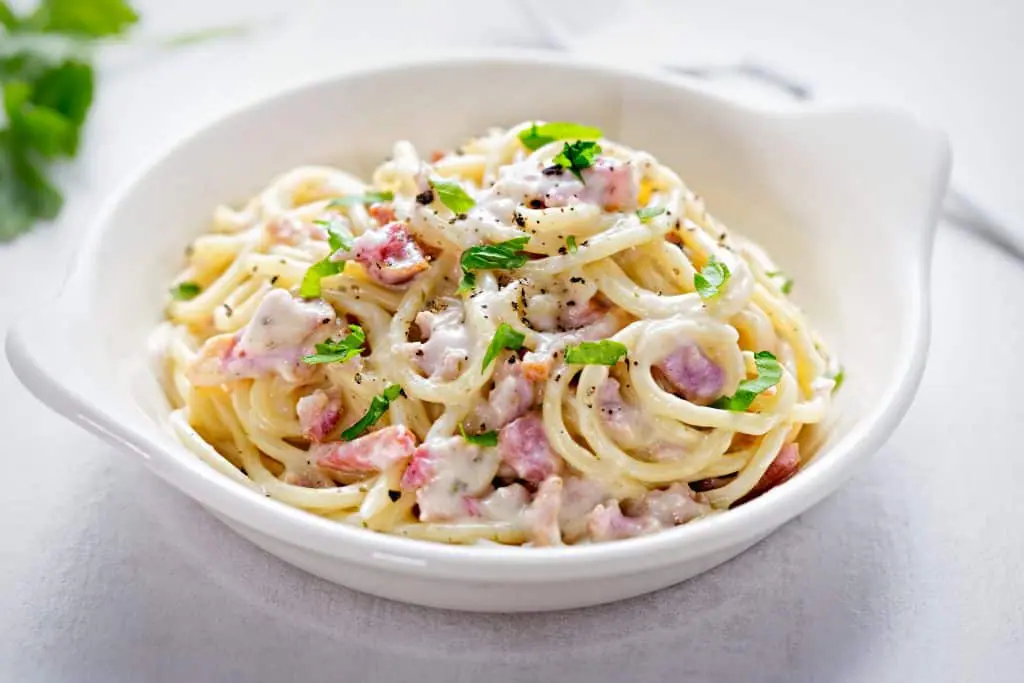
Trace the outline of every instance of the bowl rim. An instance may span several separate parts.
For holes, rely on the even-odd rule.
[[[923,208],[918,249],[904,330],[908,332],[900,344],[896,368],[878,403],[845,435],[818,457],[815,465],[783,485],[736,509],[650,535],[608,543],[541,548],[458,546],[376,532],[326,519],[266,497],[215,471],[180,444],[187,457],[177,457],[164,443],[139,430],[127,426],[62,382],[34,358],[30,345],[30,320],[23,318],[8,332],[6,351],[15,375],[43,403],[103,438],[142,455],[150,469],[200,503],[246,527],[286,543],[330,556],[417,573],[462,574],[464,578],[521,582],[546,579],[604,575],[667,565],[683,557],[702,557],[745,539],[755,540],[804,511],[833,491],[849,474],[853,463],[877,449],[899,424],[917,389],[925,366],[929,337],[929,300],[930,260],[938,207],[948,175],[948,147],[943,133],[911,116],[882,107],[819,105],[792,107],[761,107],[731,99],[698,81],[633,65],[613,65],[587,57],[522,49],[440,51],[429,55],[403,55],[333,71],[261,94],[205,118],[133,170],[104,203],[85,234],[60,292],[44,310],[54,312],[77,298],[75,283],[87,279],[97,263],[109,224],[125,199],[169,158],[215,127],[228,125],[251,110],[271,106],[298,95],[341,86],[347,81],[406,70],[433,70],[464,66],[541,66],[595,72],[649,85],[693,92],[722,104],[768,117],[803,117],[834,113],[897,116],[935,136],[940,151],[928,206]],[[565,570],[560,578],[547,571],[555,567]],[[487,576],[470,570],[488,569]]]

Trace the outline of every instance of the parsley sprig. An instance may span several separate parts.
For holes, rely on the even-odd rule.
[[[329,245],[331,250],[331,254],[308,268],[300,285],[299,295],[304,298],[317,298],[321,296],[321,280],[325,277],[342,273],[345,267],[345,261],[331,261],[331,255],[340,249],[349,250],[352,245],[346,237],[331,227],[327,227]]]
[[[723,263],[713,260],[709,260],[707,264],[697,273],[694,274],[693,282],[696,290],[700,297],[705,300],[712,299],[719,295],[723,287],[730,277],[730,272],[727,266]]]
[[[711,407],[735,411],[746,411],[757,396],[778,384],[782,376],[782,368],[774,355],[767,351],[760,351],[754,354],[755,365],[758,375],[753,379],[746,379],[740,382],[735,394],[730,397],[722,397],[713,403]]]
[[[582,140],[595,140],[603,136],[603,132],[598,128],[567,122],[551,122],[543,124],[532,123],[531,127],[520,132],[518,137],[523,145],[532,151],[557,140],[573,139]]]
[[[506,323],[501,323],[498,327],[485,353],[483,361],[482,370],[486,370],[489,365],[503,349],[516,350],[520,349],[525,339],[525,335],[517,331]]]
[[[595,158],[602,150],[599,144],[589,141],[577,141],[572,143],[565,143],[561,152],[553,158],[553,162],[571,171],[581,182],[585,184],[582,174],[583,170],[592,166]]]
[[[371,427],[386,413],[392,401],[398,398],[402,391],[401,385],[393,384],[385,388],[382,394],[373,397],[370,406],[365,414],[355,423],[340,434],[345,441],[351,441],[365,433]]]
[[[473,435],[467,433],[461,424],[459,428],[461,436],[469,443],[480,446],[489,447],[496,447],[498,444],[498,431],[490,431]]]
[[[303,356],[302,361],[310,365],[326,363],[343,363],[361,354],[365,343],[365,333],[361,326],[353,324],[349,326],[350,333],[338,341],[331,339],[315,345],[316,354]]]
[[[628,354],[628,347],[622,343],[611,340],[601,340],[603,341],[591,342],[585,341],[575,345],[568,345],[565,350],[565,361],[570,364],[589,365],[600,365],[613,366]]]
[[[476,284],[476,277],[474,271],[496,269],[515,269],[524,266],[529,258],[523,249],[529,241],[529,237],[516,238],[492,245],[481,245],[468,248],[461,254],[460,263],[463,275],[458,289],[458,293],[472,290]]]

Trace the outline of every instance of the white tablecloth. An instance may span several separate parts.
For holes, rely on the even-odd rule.
[[[1024,675],[1024,501],[1016,486],[1024,477],[1024,454],[1020,443],[1024,268],[966,234],[947,226],[939,230],[934,269],[934,340],[926,377],[911,411],[889,444],[840,492],[739,558],[687,583],[646,597],[599,608],[547,615],[467,615],[411,607],[363,596],[310,577],[253,548],[150,474],[130,455],[119,453],[52,415],[19,387],[5,364],[0,369],[4,487],[0,503],[0,679],[15,681],[555,681],[738,680],[803,681],[1020,681]],[[110,59],[82,160],[62,173],[70,198],[62,222],[0,249],[0,330],[20,311],[55,292],[82,227],[100,202],[127,173],[180,134],[234,101],[331,67],[336,59],[373,59],[374,39],[425,45],[455,41],[530,43],[530,26],[511,4],[403,2],[380,9],[326,2],[151,2],[142,3],[152,34],[250,17],[271,20],[250,39],[206,45],[178,53]],[[915,1],[899,12],[856,2],[856,11],[828,8],[771,12],[754,2],[718,3],[715,10],[676,11],[677,29],[711,43],[716,32],[808,77],[826,91],[906,103],[949,125],[963,160],[957,179],[1008,217],[1021,207],[1021,48],[1016,37],[1024,12],[1005,3]],[[1010,63],[1017,79],[997,79],[991,69]]]

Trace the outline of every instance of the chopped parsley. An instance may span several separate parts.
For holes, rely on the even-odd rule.
[[[528,261],[528,256],[522,250],[529,241],[529,237],[516,238],[492,245],[483,245],[471,247],[465,250],[460,257],[460,263],[463,274],[458,293],[471,290],[476,284],[476,278],[473,271],[479,270],[502,269],[513,269],[521,267]]]
[[[794,279],[790,278],[782,271],[773,271],[766,273],[766,276],[770,278],[782,278],[782,283],[780,287],[782,293],[788,295],[792,290],[794,283]]]
[[[317,298],[321,296],[321,282],[322,278],[342,273],[345,266],[345,261],[332,261],[330,254],[326,258],[312,265],[307,270],[300,285],[299,295],[305,298]],[[352,245],[344,235],[328,227],[328,241],[332,254],[339,250],[349,250]]]
[[[566,240],[566,243],[568,251],[573,254],[577,253],[578,248],[575,236],[569,235]]]
[[[382,394],[373,397],[371,404],[366,413],[353,425],[341,433],[341,437],[346,441],[350,441],[362,435],[382,417],[388,409],[390,405],[402,392],[402,388],[395,383],[385,388]]]
[[[646,207],[639,209],[636,213],[642,223],[647,223],[653,218],[666,212],[666,208],[661,206],[656,206],[654,207]]]
[[[360,195],[347,195],[333,199],[327,204],[327,208],[340,207],[356,205],[362,205],[392,201],[395,197],[392,191],[371,191]]]
[[[627,355],[628,349],[624,344],[611,340],[604,340],[595,342],[582,342],[578,344],[566,346],[565,359],[568,364],[589,365],[603,365],[610,366],[614,365]]]
[[[430,186],[436,193],[441,202],[455,214],[462,214],[467,212],[475,206],[476,202],[462,187],[459,183],[452,181],[431,179],[429,182]]]
[[[569,122],[551,122],[539,125],[534,122],[531,127],[520,132],[518,137],[523,145],[528,149],[532,151],[557,140],[571,139],[582,140],[595,140],[603,136],[601,129]]]
[[[702,299],[708,300],[713,298],[720,294],[722,286],[729,280],[730,272],[728,268],[725,264],[712,259],[703,267],[699,273],[695,273],[693,280],[695,289]]]
[[[758,395],[778,384],[782,376],[782,368],[774,355],[767,351],[760,351],[754,354],[757,377],[741,381],[735,394],[730,397],[722,397],[713,403],[711,407],[735,411],[746,411]]]
[[[365,341],[365,333],[359,325],[349,325],[350,333],[339,341],[331,339],[315,345],[316,354],[303,356],[302,361],[310,365],[326,363],[344,362],[358,355],[362,352]]]
[[[468,442],[475,445],[487,447],[496,447],[498,444],[498,431],[490,431],[474,435],[467,434],[463,426],[460,424],[460,432],[463,438]]]
[[[196,297],[201,291],[201,287],[195,282],[188,281],[180,283],[171,289],[171,294],[174,299],[180,301],[187,301]]]
[[[553,163],[568,169],[579,179],[581,183],[585,183],[581,173],[585,169],[591,167],[595,158],[602,150],[598,143],[587,141],[579,141],[571,143],[565,143],[561,152],[553,158]]]
[[[520,350],[525,339],[525,335],[517,331],[506,323],[501,323],[498,327],[485,353],[483,361],[482,370],[485,370],[503,349],[515,350]]]
[[[833,378],[834,384],[832,391],[833,393],[837,391],[843,383],[845,379],[845,369],[841,366]]]

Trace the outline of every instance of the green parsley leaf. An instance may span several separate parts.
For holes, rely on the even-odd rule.
[[[36,220],[55,218],[63,203],[62,196],[49,182],[36,163],[29,156],[28,151],[15,140],[10,130],[0,130],[0,241],[8,241],[29,230]]]
[[[754,356],[756,369],[758,374],[756,378],[740,382],[735,394],[730,397],[722,397],[713,403],[711,407],[735,411],[746,411],[757,396],[777,384],[782,378],[782,368],[773,354],[767,351],[758,351]]]
[[[525,335],[517,331],[506,323],[501,323],[498,327],[485,353],[483,361],[482,370],[486,370],[489,365],[503,349],[516,350],[520,349],[525,339]]]
[[[0,24],[9,30],[14,29],[17,23],[17,19],[7,3],[2,0],[0,0]]]
[[[579,141],[571,143],[565,143],[561,152],[553,158],[554,163],[570,170],[581,182],[585,184],[581,171],[593,165],[594,158],[603,150],[598,143],[586,141]]]
[[[577,253],[578,248],[575,236],[569,235],[566,240],[566,243],[568,251],[573,254]]]
[[[831,393],[835,393],[841,387],[844,382],[845,378],[845,370],[841,365],[839,369],[833,378],[834,382],[834,386]]]
[[[655,207],[646,207],[639,209],[636,213],[642,223],[648,223],[652,218],[665,213],[666,208],[662,206],[657,206]]]
[[[693,279],[695,288],[702,299],[708,300],[717,296],[720,292],[723,285],[728,281],[730,274],[728,267],[723,263],[713,260],[709,260],[699,273],[695,273]]]
[[[329,339],[323,343],[319,343],[315,345],[316,354],[307,355],[302,358],[303,362],[312,365],[326,363],[343,363],[361,354],[365,341],[365,333],[359,325],[349,325],[350,333],[340,341]]]
[[[201,292],[201,288],[197,283],[190,281],[180,283],[171,289],[171,294],[174,299],[180,301],[185,301],[193,299]]]
[[[461,293],[472,289],[476,283],[476,278],[472,271],[496,269],[514,269],[522,267],[530,259],[522,250],[529,241],[529,237],[516,238],[492,245],[483,245],[471,247],[462,252],[460,260],[463,276],[457,293]]]
[[[381,395],[374,396],[366,413],[353,425],[341,433],[341,437],[346,441],[351,441],[360,436],[378,421],[388,409],[391,403],[400,395],[402,390],[399,385],[394,384],[388,386]]]
[[[628,349],[624,344],[611,340],[603,340],[595,342],[582,342],[578,344],[566,346],[565,359],[568,364],[589,365],[602,365],[613,366],[628,354]]]
[[[347,195],[333,199],[327,204],[327,208],[357,205],[364,205],[391,201],[395,198],[393,192],[387,191],[372,191],[359,195]]]
[[[475,206],[476,202],[457,182],[437,179],[429,179],[430,186],[437,194],[441,202],[455,214],[459,214],[466,213]]]
[[[569,122],[552,122],[539,125],[535,123],[528,129],[521,131],[518,137],[524,146],[532,151],[557,140],[569,139],[584,140],[595,140],[603,136],[602,131],[597,128]]]
[[[461,424],[459,428],[461,434],[466,441],[475,445],[487,447],[496,447],[498,444],[498,431],[492,431],[474,435],[467,434],[463,426]]]
[[[782,278],[783,280],[780,288],[783,294],[788,295],[792,290],[794,283],[794,279],[790,278],[782,271],[772,271],[765,274],[771,278]]]
[[[317,298],[321,296],[321,282],[322,278],[342,273],[345,265],[344,261],[335,262],[330,261],[329,257],[310,266],[307,270],[300,285],[299,293],[302,298]]]
[[[138,16],[125,0],[44,0],[34,12],[22,22],[19,28],[30,31],[60,33],[96,38],[120,35],[138,21]]]
[[[348,237],[340,232],[339,232],[329,227],[327,228],[328,236],[328,243],[332,253],[341,250],[348,250],[352,248],[352,244]]]

